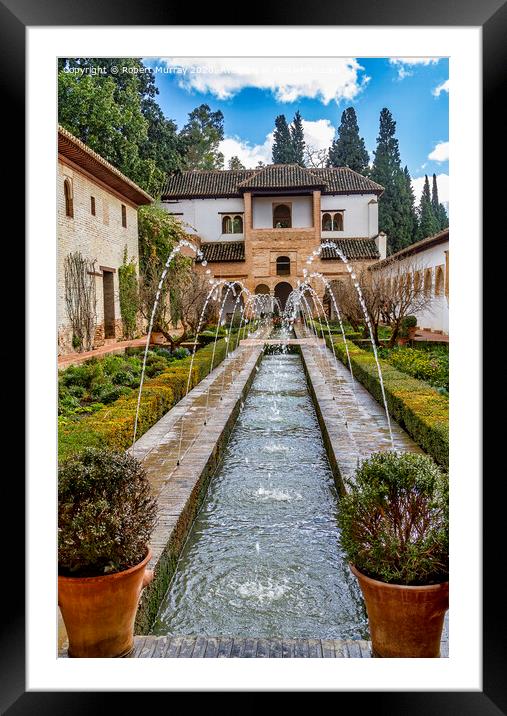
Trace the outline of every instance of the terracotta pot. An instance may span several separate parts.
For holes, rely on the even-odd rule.
[[[128,655],[133,650],[133,637],[134,623],[139,600],[143,588],[153,580],[152,570],[146,570],[146,566],[151,558],[151,550],[140,564],[124,571],[102,576],[82,578],[58,576],[58,601],[69,639],[68,657],[120,657]]]
[[[368,615],[373,655],[377,657],[404,658],[438,658],[440,654],[440,642],[445,614],[449,605],[449,582],[424,586],[409,586],[390,584],[369,578],[350,564],[352,572],[357,578],[363,594]]]

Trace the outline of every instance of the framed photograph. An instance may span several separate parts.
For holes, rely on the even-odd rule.
[[[477,7],[368,6],[294,13],[290,21],[265,8],[259,25],[216,25],[205,9],[201,25],[188,26],[179,8],[162,13],[154,4],[117,8],[112,4],[44,4],[3,0],[0,7],[11,137],[17,135],[26,111],[27,359],[27,492],[12,499],[26,506],[26,605],[18,588],[8,590],[9,628],[4,631],[2,706],[8,714],[93,708],[103,691],[341,691],[392,713],[507,714],[500,598],[490,583],[499,508],[490,495],[483,526],[480,357],[482,238],[501,201],[490,169],[493,137],[499,137],[507,13],[500,1]],[[402,605],[392,607],[395,645],[373,618],[403,589]],[[123,613],[118,588],[121,575],[133,585],[125,631],[111,627]],[[95,637],[76,591],[78,581],[99,607]],[[386,475],[390,503],[379,487],[375,520],[358,522],[373,498],[372,482]],[[71,601],[80,605],[73,622]]]

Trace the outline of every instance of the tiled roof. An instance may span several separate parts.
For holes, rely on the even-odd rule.
[[[338,167],[334,168],[317,168],[310,171],[326,184],[326,193],[353,192],[375,193],[379,194],[383,192],[384,187],[368,178],[346,167]]]
[[[383,187],[378,184],[346,167],[317,169],[307,169],[294,164],[270,165],[259,169],[249,170],[192,170],[173,174],[168,177],[162,195],[163,199],[201,198],[214,197],[240,197],[245,190],[275,189],[320,188],[324,194],[345,193],[373,193],[378,195],[383,192]]]
[[[342,251],[346,258],[354,260],[361,259],[379,259],[380,255],[374,239],[366,238],[348,238],[346,239],[333,239],[332,242]],[[339,255],[331,248],[322,248],[321,255],[322,260],[334,260],[339,259]],[[332,243],[329,240],[321,243]]]
[[[244,261],[245,259],[244,241],[237,242],[212,242],[201,244],[201,250],[203,254],[203,259],[210,263],[217,262],[231,262]]]
[[[85,170],[128,199],[137,206],[153,203],[153,198],[101,156],[63,127],[58,125],[58,153],[61,160],[67,159]]]
[[[222,197],[239,197],[238,184],[251,176],[255,170],[192,170],[178,173],[168,176],[166,184],[162,193],[162,198],[191,198]]]
[[[382,267],[396,260],[406,258],[432,247],[449,241],[449,228],[446,228],[434,235],[425,238],[407,246],[397,252],[391,254],[381,261],[369,267],[374,270]]]
[[[323,187],[326,183],[309,170],[302,167],[296,164],[272,164],[264,167],[258,170],[250,177],[238,184],[239,188],[245,190],[252,188],[276,188],[278,189],[300,187]]]

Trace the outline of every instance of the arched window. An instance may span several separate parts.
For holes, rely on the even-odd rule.
[[[232,233],[238,234],[242,234],[243,232],[243,220],[241,216],[237,215],[236,215],[233,220],[233,231]]]
[[[432,270],[430,269],[426,269],[425,273],[424,282],[424,293],[426,297],[427,297],[431,296],[432,280]]]
[[[441,266],[436,267],[435,284],[435,296],[440,296],[443,294],[444,278],[444,274]]]
[[[71,181],[69,179],[65,179],[64,184],[65,208],[65,212],[67,217],[73,218],[73,198]]]
[[[290,275],[290,258],[286,256],[279,256],[276,261],[276,271],[277,275],[281,276],[285,276]]]
[[[324,213],[322,217],[322,231],[332,231],[332,219],[331,214],[327,213]]]
[[[343,214],[340,212],[338,212],[334,214],[333,219],[333,231],[343,231]]]
[[[323,232],[328,231],[343,231],[343,211],[327,211],[322,215],[322,219],[321,224]]]
[[[224,216],[222,219],[222,232],[223,234],[227,234],[232,233],[232,220],[230,216]]]
[[[222,234],[243,234],[243,219],[241,215],[224,215],[222,218]]]
[[[279,204],[274,206],[273,213],[273,228],[291,228],[291,208],[286,204]]]
[[[414,292],[417,294],[419,292],[421,284],[421,276],[420,271],[416,271],[414,274]]]

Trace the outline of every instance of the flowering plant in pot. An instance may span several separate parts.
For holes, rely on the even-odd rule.
[[[349,479],[346,494],[341,498],[338,521],[341,531],[340,542],[361,588],[367,610],[374,657],[438,657],[444,617],[448,607],[448,478],[428,455],[410,453],[380,452],[373,454],[359,466],[353,481]]]
[[[156,520],[156,503],[150,491],[150,485],[141,464],[129,454],[102,449],[87,448],[79,455],[60,465],[58,479],[58,601],[69,639],[69,657],[108,657],[125,656],[132,650],[134,622],[141,591],[151,580],[153,575],[146,567],[151,557],[149,542]]]

